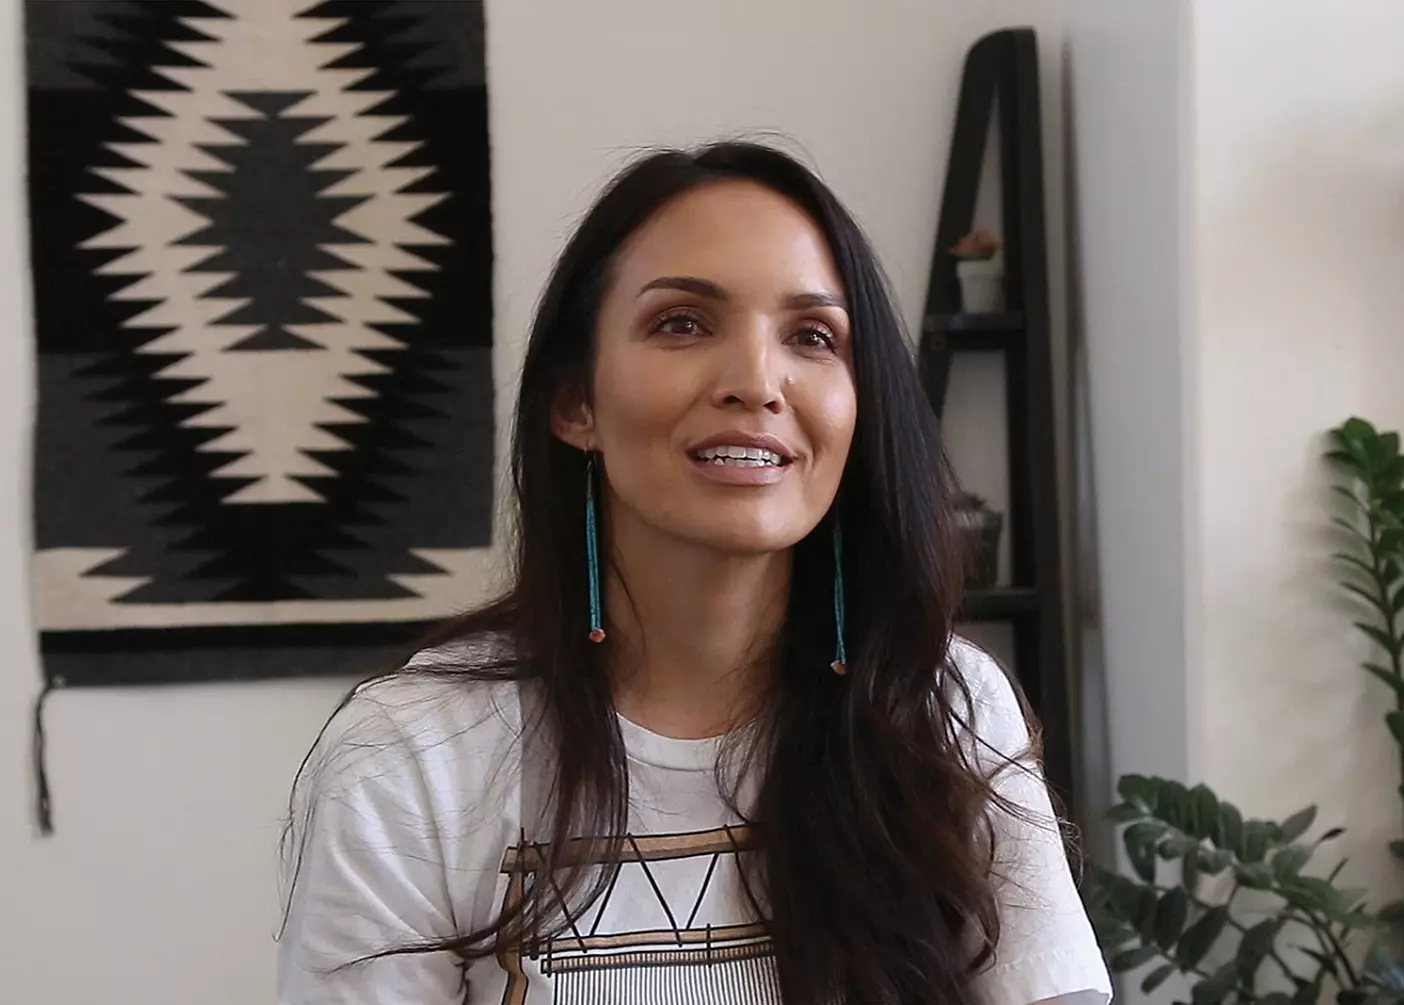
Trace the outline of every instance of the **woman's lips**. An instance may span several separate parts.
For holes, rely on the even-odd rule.
[[[701,475],[714,483],[733,486],[766,486],[776,484],[782,480],[793,465],[789,463],[780,465],[766,464],[746,465],[727,461],[703,460],[693,456],[691,460],[695,468]]]

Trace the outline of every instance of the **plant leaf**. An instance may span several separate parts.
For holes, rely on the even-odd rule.
[[[1397,744],[1404,745],[1404,713],[1397,711],[1389,711],[1385,717],[1386,723],[1389,728]]]
[[[1339,436],[1342,442],[1359,444],[1374,438],[1378,434],[1373,424],[1363,418],[1352,416],[1332,432]]]
[[[1132,804],[1123,802],[1111,808],[1104,816],[1107,821],[1114,824],[1126,823],[1141,819],[1145,816],[1144,812]]]
[[[1119,779],[1117,790],[1120,797],[1123,801],[1136,807],[1147,815],[1155,812],[1155,790],[1150,778],[1134,774],[1126,774]]]
[[[1233,992],[1239,983],[1237,971],[1236,961],[1231,961],[1215,971],[1211,977],[1194,985],[1191,990],[1192,1002],[1196,1005],[1222,1005],[1228,999],[1228,995]]]
[[[1317,877],[1297,875],[1293,876],[1279,877],[1278,892],[1290,904],[1308,911],[1324,914],[1329,918],[1340,921],[1359,896],[1359,891],[1339,891],[1331,881]]]
[[[1404,920],[1404,900],[1396,900],[1386,904],[1379,910],[1378,915],[1381,920],[1391,923],[1396,923]]]
[[[1358,506],[1363,508],[1366,504],[1352,488],[1344,485],[1336,484],[1331,486],[1333,491]]]
[[[1213,792],[1206,786],[1201,784],[1196,786],[1189,793],[1194,807],[1192,832],[1198,839],[1212,839],[1217,836],[1219,816],[1219,801]]]
[[[1221,936],[1228,921],[1228,912],[1226,907],[1220,905],[1207,911],[1184,931],[1178,943],[1177,955],[1182,966],[1186,968],[1196,967]]]
[[[1342,911],[1354,908],[1365,899],[1367,891],[1363,889],[1351,888],[1336,889],[1335,904]]]
[[[1239,857],[1246,863],[1254,863],[1261,862],[1265,856],[1270,838],[1270,827],[1266,822],[1254,819],[1246,822],[1243,828],[1243,839]]]
[[[1337,976],[1337,971],[1336,962],[1334,958],[1318,950],[1306,948],[1301,948],[1301,952],[1312,959],[1319,964],[1322,969],[1334,977]],[[1309,982],[1302,981],[1299,985],[1299,990],[1302,984],[1309,984]]]
[[[1397,555],[1404,546],[1404,524],[1399,515],[1385,511],[1377,514],[1377,519],[1381,527],[1379,532],[1377,544],[1371,547],[1372,553],[1379,556]]]
[[[1382,629],[1364,622],[1357,622],[1353,624],[1378,646],[1392,656],[1399,652],[1399,642]]]
[[[1270,918],[1251,927],[1241,937],[1237,950],[1237,957],[1240,979],[1246,983],[1251,983],[1261,963],[1272,950],[1278,934],[1285,923],[1282,919]]]
[[[1217,875],[1234,863],[1234,855],[1226,849],[1216,849],[1215,851],[1200,856],[1199,864],[1202,871],[1211,875]]]
[[[1283,822],[1281,841],[1286,844],[1293,842],[1307,831],[1315,820],[1317,808],[1314,804],[1297,812]]]
[[[1162,785],[1157,788],[1155,796],[1156,802],[1156,817],[1168,825],[1178,830],[1185,830],[1185,807],[1178,801],[1175,789],[1168,785]]]
[[[1332,517],[1331,522],[1332,526],[1336,526],[1355,538],[1359,538],[1363,540],[1369,540],[1360,529],[1360,528],[1344,517]],[[1344,559],[1344,554],[1338,554],[1337,559]]]
[[[1189,900],[1185,891],[1178,887],[1172,889],[1159,899],[1155,921],[1155,940],[1162,950],[1169,951],[1177,942],[1182,933],[1188,917]]]
[[[1347,581],[1341,581],[1342,587],[1362,599],[1383,616],[1387,618],[1390,613],[1390,608],[1387,602],[1373,592],[1353,582]]]
[[[1332,554],[1332,559],[1351,566],[1372,582],[1376,571],[1363,560],[1354,555],[1342,552]]]
[[[1389,669],[1374,663],[1362,663],[1362,667],[1393,690],[1400,698],[1404,700],[1404,678],[1398,677]]]
[[[1263,890],[1270,889],[1273,884],[1273,871],[1265,864],[1261,862],[1242,864],[1235,869],[1235,876],[1243,885],[1251,889]]]
[[[1137,929],[1145,943],[1151,943],[1154,939],[1154,925],[1158,907],[1158,897],[1154,888],[1147,886],[1140,889],[1138,899],[1138,904],[1135,919]]]
[[[1123,951],[1113,956],[1110,962],[1111,969],[1117,972],[1123,972],[1135,969],[1156,958],[1161,954],[1155,945],[1143,945],[1134,949]]]
[[[1199,840],[1191,836],[1180,834],[1175,834],[1166,838],[1159,844],[1158,853],[1160,858],[1167,861],[1183,857],[1199,847]]]
[[[1387,928],[1391,924],[1377,914],[1364,910],[1353,910],[1341,915],[1337,920],[1348,929],[1360,929],[1367,930]]]
[[[1276,876],[1281,877],[1296,875],[1311,857],[1312,852],[1309,847],[1301,845],[1291,845],[1280,850],[1272,857],[1272,871]]]
[[[1398,859],[1404,862],[1404,840],[1394,840],[1389,842],[1388,846],[1391,853]]]
[[[1339,837],[1345,833],[1345,829],[1340,827],[1336,827],[1328,830],[1317,839],[1317,846]]]
[[[1243,820],[1240,812],[1233,804],[1221,801],[1219,809],[1219,835],[1216,839],[1216,843],[1220,849],[1227,849],[1236,853],[1240,850],[1243,839]]]
[[[1141,989],[1143,993],[1148,995],[1152,993],[1172,975],[1178,969],[1172,964],[1165,964],[1151,971],[1141,983]]]
[[[1157,794],[1159,811],[1162,819],[1172,826],[1182,831],[1193,832],[1194,803],[1189,791],[1184,785],[1174,779],[1157,779],[1159,789]]]
[[[1145,820],[1130,825],[1123,834],[1123,841],[1128,859],[1137,875],[1146,882],[1154,882],[1156,874],[1155,846],[1160,837],[1167,829],[1165,824],[1157,820]]]
[[[1196,892],[1199,884],[1200,870],[1199,864],[1202,851],[1195,849],[1185,856],[1182,862],[1181,883],[1185,890],[1192,894]]]

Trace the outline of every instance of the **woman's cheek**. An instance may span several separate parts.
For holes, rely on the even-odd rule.
[[[805,405],[812,437],[818,446],[827,452],[836,451],[846,453],[853,436],[856,420],[856,395],[850,378],[845,375],[842,379],[828,382],[826,386],[818,390]]]

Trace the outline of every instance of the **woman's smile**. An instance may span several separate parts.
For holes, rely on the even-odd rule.
[[[795,453],[778,438],[765,434],[749,434],[734,429],[705,439],[688,450],[688,455],[704,477],[718,484],[743,487],[775,485],[780,482],[793,467]]]

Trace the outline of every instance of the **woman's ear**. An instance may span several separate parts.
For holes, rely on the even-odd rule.
[[[574,381],[559,388],[553,400],[551,415],[551,429],[555,436],[567,444],[583,451],[596,450],[593,415],[583,386]]]

